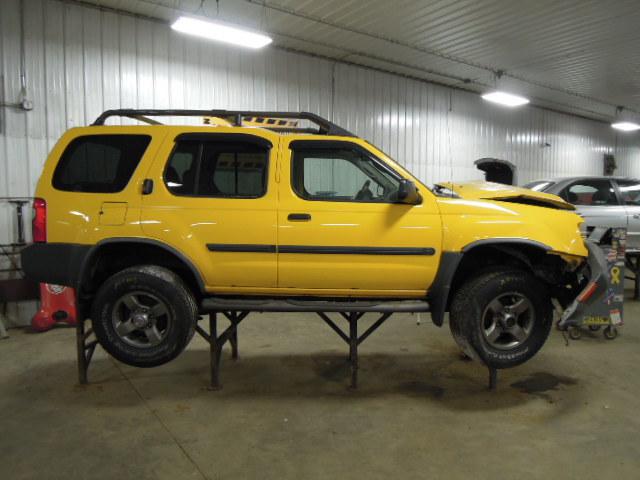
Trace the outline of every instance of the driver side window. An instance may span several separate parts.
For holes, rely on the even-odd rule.
[[[378,203],[392,203],[397,196],[399,185],[399,179],[382,164],[357,148],[306,148],[302,147],[294,150],[292,161],[292,186],[297,195],[304,199],[311,200],[349,202]]]

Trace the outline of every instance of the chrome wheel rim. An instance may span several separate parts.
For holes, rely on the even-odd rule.
[[[482,332],[485,340],[491,347],[502,350],[510,350],[521,346],[531,335],[535,321],[535,312],[531,301],[522,294],[515,292],[509,292],[497,296],[486,306],[482,318]]]
[[[112,322],[115,333],[122,341],[136,348],[150,348],[158,345],[167,337],[172,317],[167,304],[155,295],[145,292],[138,291],[125,294],[116,301],[112,316]]]

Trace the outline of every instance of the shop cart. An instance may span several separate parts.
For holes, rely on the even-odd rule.
[[[611,340],[615,339],[618,335],[618,329],[623,323],[624,291],[626,243],[626,228],[614,228],[596,227],[589,235],[588,240],[599,245],[606,260],[606,274],[609,279],[609,286],[607,292],[597,301],[590,304],[580,304],[580,297],[566,311],[560,323],[572,314],[572,321],[568,328],[568,334],[571,339],[576,340],[580,339],[584,328],[594,331],[602,330],[605,338]],[[579,311],[575,308],[579,306],[583,307]]]

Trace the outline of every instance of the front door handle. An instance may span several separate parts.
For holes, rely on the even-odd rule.
[[[310,221],[311,219],[311,215],[307,213],[292,213],[288,215],[288,220],[291,221]]]

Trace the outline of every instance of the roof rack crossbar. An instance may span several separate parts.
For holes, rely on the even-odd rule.
[[[104,125],[106,120],[111,117],[126,117],[142,121],[146,123],[158,124],[161,123],[145,117],[152,116],[207,116],[224,118],[236,126],[242,126],[242,119],[245,117],[266,117],[286,119],[295,119],[306,120],[318,126],[319,128],[318,133],[328,135],[345,136],[354,137],[354,134],[324,118],[313,113],[307,112],[285,112],[263,111],[219,110],[162,109],[116,109],[103,112],[92,124],[94,126]]]

